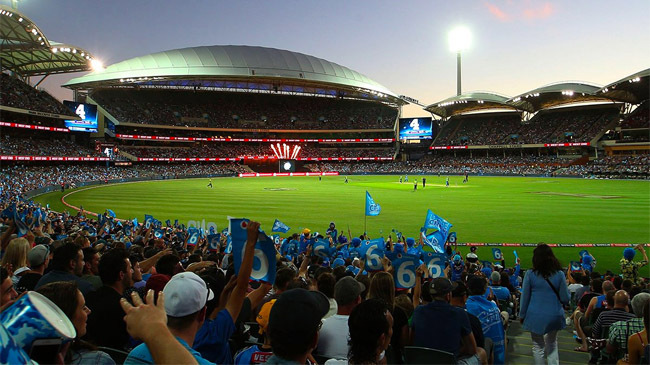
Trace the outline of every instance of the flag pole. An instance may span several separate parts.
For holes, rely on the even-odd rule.
[[[364,238],[367,234],[367,216],[364,211]]]

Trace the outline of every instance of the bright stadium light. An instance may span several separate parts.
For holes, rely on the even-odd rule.
[[[471,44],[471,34],[468,28],[461,26],[454,29],[449,33],[448,37],[450,49],[453,52],[457,53],[457,95],[461,95],[461,52],[468,49]]]
[[[91,62],[91,67],[93,70],[94,71],[100,72],[104,70],[104,68],[102,62],[96,59],[92,59]]]

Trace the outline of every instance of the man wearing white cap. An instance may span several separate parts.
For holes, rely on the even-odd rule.
[[[198,351],[191,349],[196,333],[203,323],[206,316],[206,303],[214,297],[213,293],[199,276],[191,272],[183,272],[173,276],[163,289],[165,300],[164,306],[168,317],[167,325],[171,332],[176,338],[194,357],[199,364],[213,364],[202,358]],[[131,350],[124,364],[154,364],[152,356],[146,344],[142,344]]]

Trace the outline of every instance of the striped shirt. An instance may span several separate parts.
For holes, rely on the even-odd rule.
[[[620,321],[624,321],[635,318],[634,314],[625,311],[625,309],[619,308],[614,308],[614,309],[602,312],[598,317],[592,328],[592,337],[597,339],[601,338],[601,332],[604,327],[609,327],[614,323]]]

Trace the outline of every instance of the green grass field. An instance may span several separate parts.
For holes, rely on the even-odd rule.
[[[315,177],[231,178],[213,179],[214,189],[207,188],[207,179],[173,180],[111,185],[78,190],[66,198],[67,203],[100,213],[108,208],[114,210],[119,218],[137,217],[141,222],[145,213],[154,215],[158,220],[176,219],[185,224],[190,220],[216,223],[220,229],[227,225],[227,216],[244,217],[260,221],[263,229],[269,230],[276,217],[291,227],[293,233],[306,226],[313,231],[325,231],[330,221],[336,222],[339,231],[347,231],[348,224],[353,235],[360,235],[364,229],[364,206],[366,189],[381,207],[381,215],[367,218],[367,230],[370,237],[387,236],[394,228],[409,236],[417,237],[428,208],[453,223],[459,242],[559,243],[650,243],[650,182],[537,178],[471,177],[469,183],[462,184],[462,177],[450,176],[451,187],[444,187],[444,177],[428,176],[426,189],[422,189],[420,176],[410,176],[419,180],[418,190],[414,192],[412,182],[400,184],[397,176],[349,176],[350,184],[343,184],[343,176],[323,178],[321,182]],[[598,270],[611,269],[617,271],[622,248],[599,247],[590,249],[598,261]],[[58,192],[40,196],[35,200],[63,211],[62,194]],[[578,258],[578,248],[556,248],[556,254],[565,265]],[[518,247],[517,251],[523,261],[523,266],[529,266],[532,248]],[[478,249],[481,259],[491,258],[491,249]],[[512,249],[502,248],[507,260],[512,258]]]

